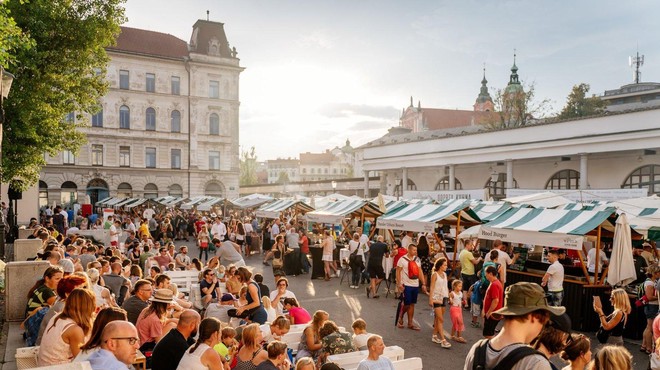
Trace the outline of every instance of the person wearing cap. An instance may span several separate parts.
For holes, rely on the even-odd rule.
[[[61,258],[57,263],[63,270],[63,276],[68,276],[72,274],[75,270],[74,264],[73,263],[70,259],[66,258]]]
[[[214,317],[222,322],[226,323],[230,322],[231,317],[228,314],[228,310],[237,308],[235,303],[237,300],[232,294],[228,293],[223,293],[218,303],[212,303],[207,306],[205,313],[205,318],[210,317]]]
[[[485,368],[492,368],[504,361],[509,354],[518,348],[527,347],[539,334],[550,319],[551,315],[558,316],[563,315],[566,311],[564,307],[553,307],[548,305],[545,298],[545,293],[542,287],[535,283],[525,282],[520,282],[509,286],[506,290],[506,295],[504,305],[492,313],[503,318],[503,326],[498,335],[491,339],[477,342],[470,350],[465,361],[464,370],[471,370],[477,357],[477,351],[485,350]],[[543,370],[551,370],[551,365],[543,354],[538,353],[524,357],[511,367],[511,370],[524,370],[528,369]]]
[[[197,335],[198,329],[201,319],[199,314],[195,310],[188,309],[183,311],[179,317],[178,323],[176,327],[168,332],[156,345],[153,351],[152,358],[152,368],[162,370],[175,370],[177,367],[186,350],[195,343],[194,337]]]
[[[169,307],[175,303],[172,290],[167,289],[156,289],[153,296],[150,299],[150,305],[142,311],[137,320],[136,328],[137,328],[140,340],[140,350],[143,352],[152,350],[159,341],[172,329],[176,327],[178,320],[174,319],[166,319],[167,314]]]
[[[642,256],[643,248],[641,245],[635,245],[633,249],[633,258],[636,274],[636,279],[633,283],[636,287],[640,284],[645,280],[646,276],[646,270],[648,266],[646,259]]]
[[[643,244],[642,243],[643,250],[641,254],[646,260],[649,266],[657,262],[657,259],[653,252],[654,252],[653,248],[649,241],[645,240]]]
[[[557,316],[551,316],[550,323],[543,328],[541,332],[531,344],[531,346],[545,356],[549,360],[553,356],[561,353],[567,346],[571,333],[571,321],[569,316],[565,313],[563,315]],[[550,364],[553,370],[559,370],[551,362]]]
[[[562,306],[563,294],[564,268],[558,261],[559,256],[557,249],[551,249],[548,253],[547,257],[550,264],[544,276],[543,276],[541,285],[548,288],[548,304],[552,306]]]

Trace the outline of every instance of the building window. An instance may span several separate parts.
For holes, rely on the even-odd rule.
[[[545,189],[559,189],[566,190],[579,189],[579,184],[580,174],[578,171],[569,169],[556,172],[546,183]]]
[[[181,167],[181,149],[171,149],[171,168],[174,169],[180,169]]]
[[[128,146],[120,146],[119,151],[119,166],[122,167],[130,167],[130,147]]]
[[[103,111],[102,108],[99,112],[93,115],[92,116],[92,127],[103,127]]]
[[[484,188],[487,188],[491,197],[495,200],[500,200],[506,197],[506,193],[507,173],[499,173],[497,181],[495,182],[492,181],[492,178],[489,177],[484,186]],[[513,188],[518,188],[517,180],[514,177],[513,182]]]
[[[171,94],[174,95],[180,95],[180,77],[176,76],[172,76],[171,79]]]
[[[66,204],[71,205],[77,201],[77,185],[70,181],[65,181],[61,186],[61,195],[60,200],[61,204]]]
[[[209,169],[214,170],[219,170],[220,168],[220,152],[218,151],[209,151]]]
[[[65,117],[65,122],[71,124],[75,123],[75,113],[73,112],[69,112]]]
[[[120,76],[119,85],[120,89],[128,90],[129,88],[129,71],[127,70],[120,70]]]
[[[417,190],[416,184],[409,178],[408,177],[406,190],[410,191],[414,191]],[[403,192],[401,192],[401,189],[400,184],[396,183],[394,190],[394,194],[398,196],[404,196]],[[400,183],[403,180],[399,180]]]
[[[208,196],[223,197],[223,187],[221,184],[214,182],[210,182],[212,183],[207,184],[205,188],[204,195]]]
[[[218,114],[214,113],[212,113],[209,118],[209,134],[212,135],[219,135],[220,133],[220,123]]]
[[[315,174],[315,168],[311,168],[311,174]]]
[[[303,168],[302,170],[302,174],[306,174],[306,168]]]
[[[122,105],[120,108],[120,123],[119,128],[122,129],[130,129],[130,110],[126,105]]]
[[[92,165],[97,166],[103,166],[103,145],[93,144],[92,147]]]
[[[68,150],[65,150],[62,152],[63,156],[63,164],[72,165],[76,164],[75,163],[75,158],[74,153]]]
[[[145,185],[144,190],[144,198],[149,199],[154,199],[158,197],[158,186],[152,183],[150,183]]]
[[[42,207],[48,206],[48,186],[45,182],[40,180],[39,183],[39,197],[38,201],[40,209]]]
[[[645,165],[647,166],[640,167],[635,170],[629,175],[621,186],[621,188],[647,188],[649,192],[649,195],[654,194],[660,194],[660,165]]]
[[[171,114],[171,132],[177,133],[181,132],[181,115],[179,111],[178,110],[174,110]]]
[[[126,183],[122,183],[118,185],[117,190],[117,197],[122,198],[130,198],[133,196],[132,193],[132,187],[130,184]]]
[[[219,98],[219,82],[217,81],[210,81],[209,84],[209,98]]]
[[[151,108],[147,108],[145,117],[146,117],[145,125],[145,129],[148,131],[155,131],[156,129],[156,114],[155,109]]]
[[[328,174],[328,168],[325,168],[324,170],[324,174]]]
[[[446,190],[450,190],[449,185],[449,176],[445,176],[439,180],[435,187],[435,190],[440,191]],[[455,177],[455,189],[453,190],[462,190],[462,186],[461,182],[457,179]]]
[[[183,190],[181,186],[177,184],[173,184],[169,186],[168,193],[169,196],[178,197],[183,197]]]
[[[151,148],[147,147],[145,153],[145,160],[146,168],[156,168],[156,148]]]
[[[151,93],[155,92],[155,74],[151,73],[147,73],[146,76],[146,92],[151,92]]]

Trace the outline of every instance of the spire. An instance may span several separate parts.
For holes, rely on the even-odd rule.
[[[413,98],[411,95],[410,100],[410,107],[413,107]]]
[[[513,65],[511,68],[511,74],[510,78],[509,85],[520,85],[519,79],[517,74],[518,68],[516,65],[516,49],[514,49],[514,60]]]
[[[493,111],[494,107],[493,101],[489,93],[487,83],[488,82],[485,75],[485,64],[484,62],[483,71],[483,79],[482,77],[480,92],[478,96],[474,105],[475,111]]]
[[[418,100],[418,110],[421,110],[421,102],[422,101]]]

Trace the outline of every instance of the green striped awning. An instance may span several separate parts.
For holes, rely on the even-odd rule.
[[[461,212],[461,220],[470,223],[482,223],[478,215],[470,209],[470,201],[462,199],[444,201],[442,204],[410,204],[404,207],[388,212],[377,220],[377,227],[386,229],[412,231],[419,232],[433,232],[439,221],[457,222],[459,212]]]
[[[256,212],[256,217],[270,218],[274,219],[279,217],[282,212],[287,210],[293,208],[300,212],[309,212],[315,209],[307,204],[302,200],[288,199],[280,199],[267,204],[261,206]]]
[[[382,213],[379,209],[378,205],[365,200],[350,199],[348,200],[340,200],[327,204],[324,208],[315,210],[307,213],[305,216],[308,222],[313,222],[340,225],[342,220],[347,217],[352,215],[359,218],[362,214],[363,209],[365,217],[372,218],[378,217],[382,215]]]

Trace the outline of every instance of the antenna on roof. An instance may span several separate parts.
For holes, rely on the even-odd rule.
[[[209,15],[210,11],[208,10],[206,11],[207,15],[207,21],[209,21]]]
[[[641,74],[640,67],[643,66],[644,62],[644,55],[640,56],[638,50],[635,57],[631,56],[629,58],[629,66],[631,67],[635,66],[635,69],[633,77],[634,83],[637,84],[641,82]]]

